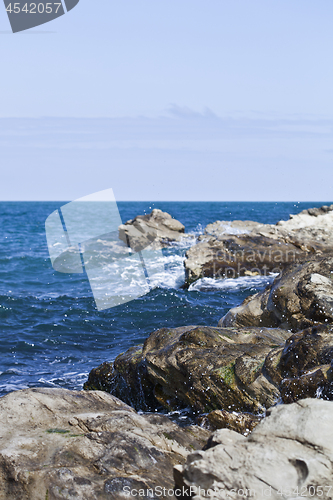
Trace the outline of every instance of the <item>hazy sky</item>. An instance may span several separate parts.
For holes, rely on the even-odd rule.
[[[1,106],[0,111],[0,200],[43,199],[70,200],[112,186],[117,199],[166,200],[331,200],[333,184],[333,63],[333,3],[329,0],[315,3],[311,0],[205,0],[80,0],[78,6],[61,18],[24,33],[12,35],[4,7],[0,5]]]

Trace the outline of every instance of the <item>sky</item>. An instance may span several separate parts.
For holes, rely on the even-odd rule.
[[[81,0],[73,10],[54,21],[25,32],[12,34],[4,7],[0,8],[0,59],[1,63],[0,98],[0,200],[71,200],[112,187],[117,200],[266,201],[329,201],[333,199],[333,97],[333,66],[331,62],[333,45],[333,5],[332,1],[286,0],[207,0]]]

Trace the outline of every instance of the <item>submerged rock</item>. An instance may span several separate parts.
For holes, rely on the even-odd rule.
[[[263,291],[247,298],[241,305],[232,309],[220,320],[219,325],[224,327],[237,326],[252,326],[277,327],[289,329],[294,332],[318,324],[329,324],[333,322],[333,256],[327,256],[298,265],[294,264],[284,271],[281,276],[277,277],[272,284]]]
[[[139,251],[145,248],[152,243],[157,247],[166,246],[172,242],[179,241],[183,238],[190,236],[185,234],[185,228],[183,224],[177,220],[173,219],[171,215],[158,209],[153,209],[151,213],[146,215],[140,215],[119,226],[119,237],[123,242],[129,246],[135,251]]]
[[[261,500],[267,498],[278,500],[285,498],[325,498],[333,500],[333,402],[309,399],[289,405],[280,405],[272,409],[269,416],[262,420],[248,438],[228,429],[222,429],[215,432],[209,442],[210,448],[205,451],[198,451],[188,455],[186,465],[176,466],[174,471],[176,487],[191,492],[194,500],[213,498],[227,500],[252,497]]]
[[[276,225],[262,224],[251,221],[218,221],[206,227],[205,234],[199,237],[199,242],[187,251],[185,263],[187,285],[202,277],[233,278],[240,276],[267,275],[271,273],[279,273],[291,264],[307,260],[312,256],[322,255],[333,250],[333,205],[315,209],[306,210],[296,215],[291,215],[289,221],[280,221]]]
[[[196,426],[181,428],[162,415],[138,415],[133,409],[109,394],[100,391],[86,392],[44,388],[17,391],[0,398],[0,477],[0,500],[88,499],[123,499],[131,489],[142,490],[158,487],[173,488],[173,465],[184,463],[187,453],[203,446],[209,436],[209,432]],[[145,498],[150,496],[145,492]]]
[[[172,329],[163,328],[152,333],[142,346],[138,346],[117,357],[113,365],[105,363],[91,372],[84,388],[107,390],[138,409],[163,407],[172,410],[188,406],[194,411],[205,413],[216,410],[259,413],[276,402],[280,395],[278,388],[269,381],[262,369],[267,355],[274,349],[283,347],[290,333],[280,329],[248,328],[241,329],[189,326]]]

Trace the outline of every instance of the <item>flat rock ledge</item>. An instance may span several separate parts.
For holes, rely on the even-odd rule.
[[[322,256],[333,251],[333,205],[305,210],[296,215],[291,215],[289,221],[280,221],[275,225],[263,224],[252,221],[217,221],[205,227],[205,234],[201,235],[198,242],[187,251],[185,260],[186,284],[188,286],[199,278],[208,277],[221,278],[225,277],[230,278],[258,275],[266,276],[270,273],[279,273],[291,264],[304,262],[312,257]]]
[[[205,451],[197,451],[188,455],[186,465],[174,467],[176,487],[182,491],[191,491],[193,500],[203,500],[209,498],[215,498],[223,500],[238,500],[242,498],[254,498],[260,500],[269,498],[273,500],[312,498],[333,499],[333,402],[311,399],[306,399],[290,405],[280,405],[272,409],[270,415],[261,421],[248,438],[227,429],[218,430],[211,437]]]
[[[173,466],[183,464],[189,452],[202,448],[209,435],[208,431],[196,426],[181,428],[162,415],[139,415],[130,407],[111,395],[101,391],[72,391],[61,389],[36,388],[13,392],[0,399],[0,500],[70,500],[123,499],[129,496],[126,491],[153,488],[173,488]],[[163,493],[159,498],[167,498]]]

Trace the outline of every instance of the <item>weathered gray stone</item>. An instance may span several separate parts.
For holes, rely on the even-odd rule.
[[[209,498],[218,498],[222,500],[237,500],[248,497],[263,500],[269,498],[273,500],[290,499],[298,500],[305,497],[333,499],[333,402],[311,399],[307,399],[290,405],[281,405],[271,409],[270,416],[262,420],[247,438],[228,429],[217,430],[209,441],[210,448],[205,451],[197,451],[188,456],[186,465],[175,467],[175,481],[178,488],[192,489],[192,500],[199,500]]]
[[[151,213],[146,215],[140,215],[119,226],[119,237],[123,242],[129,246],[135,251],[139,251],[152,244],[156,248],[166,246],[172,242],[179,241],[183,238],[189,237],[189,235],[185,235],[185,226],[177,220],[173,219],[171,215],[158,209],[153,209]]]
[[[182,429],[162,415],[139,415],[130,407],[111,395],[98,391],[87,392],[40,388],[17,391],[0,398],[0,500],[38,500],[75,499],[86,500],[126,498],[124,487],[147,490],[158,486],[173,488],[172,467],[183,462],[189,452],[202,447],[209,435],[208,431],[195,426]]]

